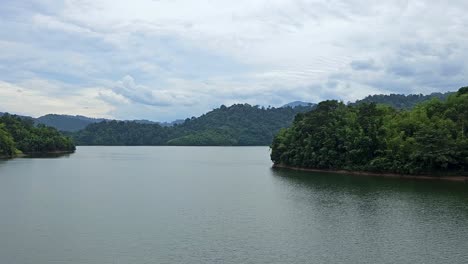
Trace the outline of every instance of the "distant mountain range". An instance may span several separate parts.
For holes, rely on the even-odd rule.
[[[447,92],[445,93],[433,93],[429,95],[415,94],[405,95],[401,94],[379,95],[372,95],[368,96],[363,99],[349,104],[351,105],[365,103],[371,103],[386,104],[398,109],[409,109],[413,107],[417,104],[435,98],[444,100],[454,92]],[[85,129],[88,125],[98,123],[105,121],[113,121],[110,119],[98,118],[94,118],[78,115],[71,115],[49,114],[36,118],[21,116],[24,118],[32,118],[36,124],[42,124],[53,127],[61,131],[70,132],[75,132]],[[127,121],[132,121],[137,124],[141,124],[152,125],[157,124],[163,127],[169,127],[183,124],[187,120],[176,120],[172,122],[157,122],[143,119],[141,120],[124,120]],[[307,109],[313,109],[317,104],[301,101],[294,101],[275,109],[285,108],[289,107],[293,109],[300,107],[302,112],[304,107]]]
[[[175,126],[163,127],[158,124],[131,122],[124,122],[108,121],[89,125],[85,129],[70,134],[78,145],[193,145],[220,145],[224,146],[231,145],[239,146],[254,145],[269,145],[279,130],[290,126],[297,114],[311,111],[316,108],[316,104],[300,101],[295,101],[278,108],[267,108],[245,104],[237,104],[227,107],[223,105],[199,117],[190,118]],[[419,103],[436,98],[444,100],[452,93],[434,93],[430,95],[403,95],[397,94],[368,96],[349,105],[367,103],[386,104],[399,109],[409,109]]]
[[[75,132],[81,130],[85,128],[90,124],[99,123],[103,121],[111,121],[114,119],[97,118],[93,118],[80,115],[49,114],[36,118],[25,116],[20,116],[20,117],[33,119],[36,124],[43,124],[47,126],[54,127],[60,131],[71,132]],[[139,124],[158,124],[164,127],[169,127],[178,124],[182,124],[186,120],[180,119],[170,122],[158,122],[142,119],[138,120],[123,120],[126,121],[132,121]],[[294,101],[281,107],[289,107],[294,108],[300,106],[312,106],[315,104],[304,102],[298,101]],[[0,113],[0,117],[1,115],[4,113]]]
[[[42,124],[48,126],[53,127],[60,131],[71,132],[75,132],[83,129],[87,127],[88,125],[105,121],[112,121],[112,119],[98,118],[94,118],[78,115],[47,114],[47,115],[42,116],[35,118],[29,116],[25,116],[17,115],[22,118],[32,119],[35,124]],[[124,120],[127,121],[132,121],[139,124],[158,124],[164,127],[171,126],[182,123],[185,121],[180,119],[170,122],[158,122],[142,119],[140,120]],[[0,113],[1,117],[4,113]]]
[[[289,107],[294,108],[298,106],[312,106],[316,105],[316,104],[308,102],[298,101],[295,101],[291,102],[282,106],[283,107]]]
[[[61,131],[77,131],[85,128],[89,124],[101,122],[107,120],[102,118],[93,118],[77,115],[76,116],[68,115],[48,114],[35,119],[35,123],[42,124],[53,127]]]
[[[282,128],[288,127],[292,122],[297,114],[312,110],[313,106],[304,106],[272,108],[267,108],[245,104],[236,104],[228,107],[223,105],[199,117],[188,118],[182,123],[168,127],[164,127],[158,124],[143,124],[134,122],[112,121],[107,121],[88,125],[85,129],[69,134],[73,137],[77,145],[169,145],[192,146],[248,146],[269,145],[274,135]]]

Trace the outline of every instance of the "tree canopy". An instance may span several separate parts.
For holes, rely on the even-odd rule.
[[[75,151],[75,146],[71,138],[63,136],[54,128],[43,125],[39,125],[35,126],[33,119],[6,114],[5,114],[0,117],[0,156],[5,157],[12,157],[19,151],[26,153],[38,153],[64,151]]]
[[[385,95],[381,94],[375,95],[370,95],[362,99],[350,104],[352,105],[356,105],[364,103],[368,103],[385,104],[397,109],[410,109],[416,106],[417,104],[434,99],[435,98],[442,100],[446,100],[450,95],[454,94],[454,92],[448,92],[444,93],[432,93],[428,95],[418,94],[412,94],[408,95],[400,94],[393,94]]]
[[[289,126],[292,122],[296,114],[310,110],[311,106],[304,106],[277,108],[265,108],[243,104],[236,104],[229,107],[222,106],[207,113],[197,118],[187,118],[183,123],[168,127],[163,127],[158,124],[142,124],[126,121],[108,121],[89,125],[86,129],[71,134],[78,145],[193,145],[197,146],[214,145],[239,145],[243,146],[256,145],[269,145],[279,129]]]
[[[457,93],[450,95],[445,102],[437,98],[419,104],[410,110],[400,110],[384,105],[378,105],[374,103],[363,103],[347,106],[337,101],[326,101],[319,103],[316,109],[307,113],[297,115],[291,127],[280,131],[275,137],[271,146],[271,158],[275,164],[297,167],[334,170],[338,169],[379,172],[389,172],[411,174],[432,174],[440,172],[449,172],[466,174],[468,167],[468,139],[467,135],[468,117],[468,88],[460,88]]]

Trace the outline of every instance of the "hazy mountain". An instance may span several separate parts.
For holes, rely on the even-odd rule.
[[[42,124],[53,127],[61,131],[74,132],[86,128],[89,124],[98,123],[104,121],[111,121],[111,119],[97,118],[92,118],[84,116],[78,115],[75,116],[71,115],[49,114],[35,119],[35,124]],[[176,120],[172,122],[157,122],[144,119],[137,120],[123,120],[129,122],[134,122],[140,124],[158,124],[162,126],[172,126],[175,124],[179,124],[184,122],[184,120]]]
[[[429,95],[415,94],[405,95],[401,94],[379,95],[370,95],[361,100],[349,104],[351,105],[374,102],[381,104],[386,104],[399,109],[409,109],[413,107],[417,104],[434,98],[438,98],[444,101],[452,92],[448,92],[444,93],[433,93]],[[74,132],[85,129],[88,125],[105,121],[110,121],[109,119],[99,118],[94,118],[78,115],[47,114],[38,118],[34,118],[26,116],[19,116],[23,118],[33,118],[36,124],[42,124],[53,127],[61,131]],[[158,124],[163,127],[170,127],[176,125],[182,125],[187,120],[176,120],[172,122],[158,122],[142,119],[140,120],[124,120],[127,121],[132,121],[138,124],[149,124],[151,125]],[[317,104],[301,101],[295,101],[284,105],[280,108],[313,107]],[[253,108],[258,108],[260,107],[253,106]],[[0,113],[1,116],[4,113]]]
[[[34,121],[34,118],[29,116],[19,115],[14,114],[14,116],[18,117],[22,119],[33,119]],[[5,112],[0,112],[0,117],[6,114],[10,114],[11,113]]]
[[[307,102],[299,101],[294,101],[292,102],[291,102],[282,106],[283,108],[286,107],[290,107],[294,108],[298,106],[311,106],[315,105],[315,104]]]
[[[83,116],[77,115],[76,116],[68,115],[48,114],[35,119],[36,124],[42,124],[53,127],[61,131],[77,131],[83,129],[88,125],[94,123],[105,121],[107,119],[97,118],[91,118]]]
[[[170,122],[156,122],[156,124],[158,124],[162,126],[163,127],[169,127],[180,124],[184,123],[185,120],[181,119],[177,119],[177,120]]]
[[[144,119],[140,119],[138,120],[124,120],[127,121],[133,121],[140,124],[159,124],[159,122],[156,122]]]

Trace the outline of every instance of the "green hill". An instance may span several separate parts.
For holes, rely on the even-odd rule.
[[[355,105],[367,103],[385,104],[397,109],[410,109],[420,103],[436,98],[441,100],[445,100],[451,95],[456,92],[447,92],[445,93],[432,93],[428,95],[416,94],[405,95],[403,94],[395,94],[385,95],[381,94],[377,95],[370,95],[361,100],[357,100],[355,103],[351,103],[351,105]]]
[[[43,125],[34,126],[34,119],[23,117],[15,116],[7,114],[3,114],[0,118],[0,157],[12,157],[19,153],[35,153],[58,152],[71,152],[75,150],[75,147],[71,139],[62,135],[54,128]]]
[[[282,128],[289,126],[297,113],[305,112],[312,109],[311,107],[298,106],[294,108],[289,107],[281,108],[262,108],[245,104],[236,104],[229,107],[222,106],[207,113],[197,118],[186,119],[183,123],[168,127],[163,127],[158,124],[139,124],[135,122],[123,121],[110,121],[92,124],[85,129],[71,134],[78,145],[229,145],[238,146],[261,145],[269,145],[275,134]]]
[[[460,89],[457,93],[448,96],[447,100],[442,101],[437,98],[419,104],[410,110],[398,110],[389,106],[372,103],[363,103],[356,105],[348,105],[335,101],[327,101],[319,103],[316,110],[303,114],[299,114],[291,127],[280,131],[273,140],[271,158],[275,164],[293,167],[333,170],[347,170],[381,172],[389,172],[411,174],[427,174],[448,173],[467,174],[468,166],[468,87]]]
[[[83,116],[77,116],[52,114],[48,114],[35,119],[35,123],[39,124],[43,124],[47,126],[53,127],[61,131],[77,131],[83,129],[90,124],[104,121],[106,119],[99,119],[91,118]]]

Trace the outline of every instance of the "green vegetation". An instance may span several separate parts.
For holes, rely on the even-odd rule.
[[[398,110],[389,106],[372,103],[363,103],[348,106],[336,101],[325,101],[320,103],[315,110],[302,114],[297,115],[291,127],[280,131],[273,140],[271,158],[274,163],[294,167],[336,170],[340,169],[358,171],[387,172],[409,174],[467,174],[468,164],[468,87],[463,87],[457,93],[450,95],[444,102],[436,98],[417,105],[411,110]]]
[[[15,153],[16,150],[14,141],[12,137],[5,129],[5,128],[4,124],[0,124],[0,157],[12,157]]]
[[[168,127],[163,127],[158,124],[140,124],[136,122],[120,121],[108,121],[89,125],[86,129],[71,134],[78,145],[193,145],[197,146],[220,145],[237,145],[241,146],[258,145],[269,145],[279,129],[289,126],[297,113],[306,112],[312,108],[308,106],[303,106],[279,108],[262,108],[245,104],[237,104],[229,107],[222,106],[197,118],[186,119],[183,123]]]
[[[42,124],[51,127],[53,127],[60,131],[77,131],[83,129],[90,124],[100,122],[105,120],[103,119],[99,119],[91,118],[83,116],[77,116],[52,114],[48,114],[37,118],[34,120],[36,124]]]
[[[389,105],[390,106],[397,109],[411,109],[417,105],[423,102],[429,101],[435,98],[442,100],[446,100],[450,95],[454,94],[454,92],[448,92],[444,93],[433,93],[429,95],[416,94],[412,94],[408,95],[399,94],[381,95],[383,94],[375,95],[370,95],[361,100],[356,101],[355,103],[351,103],[351,105],[357,105],[365,103],[372,103]]]
[[[71,139],[60,134],[56,129],[42,125],[35,126],[33,120],[28,118],[23,118],[7,114],[5,114],[0,117],[0,157],[14,157],[18,152],[27,153],[41,153],[63,151],[74,151],[75,147]]]
[[[158,124],[140,124],[133,121],[114,121],[105,121],[88,125],[85,129],[71,134],[78,146],[79,145],[113,145],[117,146],[119,145],[123,146],[128,145],[162,145],[167,142],[170,132],[168,127],[163,127]]]

